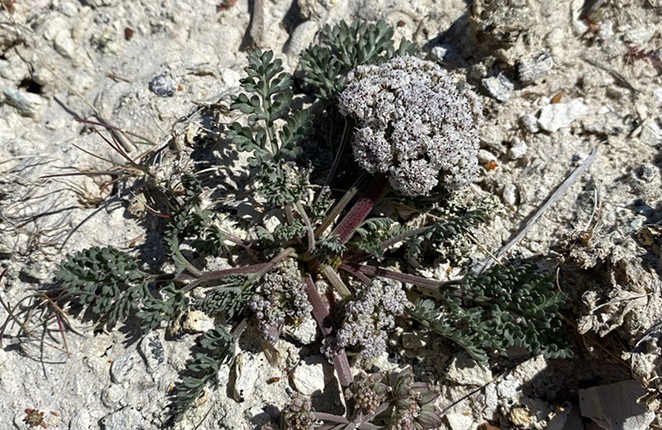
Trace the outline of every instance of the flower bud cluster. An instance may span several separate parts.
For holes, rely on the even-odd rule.
[[[400,283],[386,280],[377,280],[373,281],[371,285],[358,292],[355,300],[348,302],[345,308],[345,318],[336,335],[335,342],[335,348],[361,348],[360,356],[365,359],[376,357],[386,351],[389,332],[395,327],[395,317],[402,315],[405,309],[405,305],[408,301]]]
[[[265,274],[257,286],[256,290],[249,303],[249,307],[255,314],[258,320],[261,336],[271,344],[275,344],[281,331],[285,324],[295,325],[303,321],[312,312],[312,307],[308,302],[303,283],[296,277],[297,273],[280,273],[274,272]]]
[[[381,65],[365,65],[357,67],[348,76],[348,84],[339,97],[339,108],[343,115],[355,117],[358,124],[352,141],[354,156],[361,167],[371,173],[381,172],[388,175],[391,186],[400,193],[409,196],[426,195],[438,184],[440,173],[445,186],[455,188],[469,184],[478,171],[477,153],[479,148],[478,129],[482,115],[482,108],[477,96],[467,90],[461,90],[445,71],[435,63],[411,56],[396,57]]]

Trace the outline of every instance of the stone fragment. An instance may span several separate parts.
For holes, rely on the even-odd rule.
[[[284,49],[284,53],[295,58],[306,48],[311,45],[319,29],[319,24],[314,21],[305,21],[297,26],[292,34],[290,39]]]
[[[472,428],[474,423],[471,415],[466,415],[459,413],[450,413],[445,415],[445,420],[449,429],[452,430],[468,430]]]
[[[62,30],[55,35],[53,42],[53,46],[56,52],[57,52],[63,57],[67,59],[74,59],[76,56],[76,45],[69,31],[65,30]]]
[[[504,186],[502,193],[502,197],[505,203],[512,206],[516,205],[518,198],[518,194],[516,186],[511,183],[509,183]]]
[[[462,352],[458,352],[453,358],[452,361],[447,370],[446,377],[452,383],[459,385],[481,386],[490,382],[493,378],[492,372],[486,367],[482,367],[474,360],[466,354]]]
[[[268,28],[267,19],[268,13],[266,10],[266,0],[254,0],[251,20],[250,35],[254,45],[260,48],[264,48],[266,43],[266,37]]]
[[[162,331],[151,331],[142,338],[139,345],[139,352],[146,364],[148,371],[153,371],[165,362],[165,358],[164,347],[161,339]]]
[[[22,91],[12,88],[8,88],[3,91],[5,98],[5,103],[6,103],[16,108],[19,114],[27,117],[38,118],[43,101],[41,97],[37,94]]]
[[[103,390],[100,397],[101,401],[106,407],[111,408],[115,408],[120,402],[127,394],[125,387],[116,384],[112,384]]]
[[[527,132],[532,133],[536,133],[540,130],[538,124],[538,119],[534,115],[530,114],[525,114],[520,117],[520,122],[523,127]]]
[[[249,352],[241,352],[235,359],[235,363],[234,372],[235,370],[234,386],[232,392],[232,397],[238,402],[242,402],[246,399],[252,398],[259,375],[260,357]]]
[[[183,316],[181,323],[181,328],[184,333],[203,333],[214,328],[216,324],[215,323],[214,319],[203,312],[198,310],[191,310]]]
[[[499,396],[495,384],[489,384],[484,388],[485,398],[485,405],[483,413],[483,416],[489,417],[496,413],[499,403]]]
[[[507,399],[512,399],[516,397],[520,393],[520,389],[523,382],[516,380],[505,380],[498,383],[496,387],[496,390],[500,398]]]
[[[156,95],[160,97],[171,97],[175,95],[177,89],[177,85],[171,77],[165,74],[162,74],[155,77],[150,81],[149,85],[149,89]]]
[[[88,430],[94,428],[94,424],[98,425],[87,410],[82,408],[75,413],[69,422],[68,430]]]
[[[283,334],[288,336],[298,343],[305,345],[309,345],[316,341],[317,333],[317,324],[313,318],[306,318],[302,323],[295,326],[287,325],[283,328]]]
[[[562,128],[569,126],[572,122],[586,114],[587,108],[582,99],[575,99],[568,103],[560,103],[550,104],[542,107],[539,119],[538,120],[538,125],[544,130],[548,132],[555,132]]]
[[[446,46],[441,45],[437,45],[432,48],[430,52],[433,58],[437,60],[439,62],[444,64],[446,56],[449,52],[449,48]]]
[[[477,156],[480,163],[483,164],[490,162],[496,162],[497,158],[493,153],[489,151],[484,149],[480,149],[478,152]]]
[[[640,128],[639,140],[646,145],[655,147],[662,143],[662,129],[659,124],[659,121],[652,118],[644,120],[644,121]]]
[[[554,63],[553,59],[549,53],[545,51],[529,54],[517,61],[516,67],[520,82],[527,85],[532,84],[541,79],[554,67]]]
[[[125,381],[129,380],[129,375],[132,371],[135,365],[137,359],[137,355],[133,352],[128,351],[113,361],[110,369],[111,381],[114,383],[122,384]]]
[[[499,73],[496,77],[490,77],[483,79],[481,83],[483,87],[491,97],[501,102],[508,100],[512,95],[514,89],[514,85],[503,73]]]
[[[234,88],[240,86],[240,81],[243,76],[239,73],[229,68],[225,68],[220,70],[220,75],[221,79],[227,88]]]
[[[149,424],[136,409],[130,407],[126,407],[108,415],[101,420],[102,428],[105,430],[142,430],[149,428]]]
[[[522,158],[526,155],[528,148],[525,142],[518,139],[516,139],[511,147],[508,152],[509,157],[514,160]]]
[[[602,428],[608,430],[644,430],[649,428],[649,424],[654,420],[655,416],[654,412],[647,412],[645,405],[637,402],[638,398],[642,397],[645,393],[639,382],[631,379],[617,383],[593,387],[579,390],[579,398],[581,415],[591,419]]]
[[[324,369],[325,361],[322,356],[311,356],[305,358],[294,370],[291,375],[291,379],[294,389],[303,394],[309,396],[317,392],[322,392],[326,384],[325,381]]]

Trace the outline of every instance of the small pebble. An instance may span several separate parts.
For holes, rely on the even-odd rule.
[[[126,388],[121,385],[113,384],[108,387],[102,391],[100,398],[102,403],[109,408],[113,408],[117,406],[120,402],[127,394]]]
[[[532,133],[537,133],[540,129],[538,125],[538,119],[534,115],[530,114],[523,114],[519,119],[520,123],[527,132]]]
[[[514,160],[520,159],[526,155],[528,148],[526,144],[522,141],[516,138],[508,153],[509,157]]]
[[[446,46],[438,45],[434,46],[431,50],[431,55],[438,61],[443,63],[445,58],[448,53],[448,49]]]
[[[446,414],[444,418],[446,421],[450,430],[465,430],[473,428],[474,424],[473,419],[470,415],[468,416],[461,413],[450,413]]]
[[[491,370],[481,366],[471,358],[463,352],[460,352],[455,354],[452,361],[447,370],[446,377],[451,384],[460,385],[483,386],[491,382],[493,378]]]
[[[480,149],[478,152],[477,157],[480,163],[483,164],[490,162],[495,162],[497,161],[497,157],[489,151],[484,149]]]
[[[550,104],[542,107],[538,123],[539,127],[548,132],[555,132],[562,128],[570,126],[572,122],[581,117],[586,113],[587,107],[581,99],[575,99],[568,103],[560,103]]]
[[[102,428],[106,430],[140,430],[148,428],[148,424],[142,416],[142,414],[132,407],[126,407],[119,410],[108,415],[101,420]]]
[[[482,80],[482,85],[489,95],[495,99],[499,101],[503,102],[509,99],[512,95],[514,89],[514,85],[503,73],[499,73],[499,76],[486,78]]]
[[[505,203],[512,206],[516,205],[517,201],[517,189],[515,185],[511,183],[504,185],[502,193],[502,197]]]
[[[291,36],[289,41],[284,49],[284,53],[290,56],[298,57],[299,53],[306,48],[311,45],[319,29],[319,24],[314,21],[305,21],[296,27]]]
[[[161,331],[151,331],[143,337],[139,345],[139,353],[143,358],[147,366],[148,370],[153,371],[158,367],[165,362],[166,356],[165,358],[164,347],[161,338]]]
[[[149,84],[149,89],[155,94],[160,97],[170,97],[174,96],[177,90],[177,86],[173,79],[169,76],[165,74],[161,74],[152,79]]]
[[[311,395],[316,392],[322,392],[326,384],[324,374],[324,359],[319,356],[311,356],[305,358],[301,364],[295,368],[291,375],[291,380],[294,388],[299,392],[305,395]]]
[[[638,178],[646,182],[651,182],[658,176],[658,172],[657,169],[652,166],[645,165],[638,168],[637,173]]]
[[[111,381],[114,383],[121,383],[128,380],[129,375],[131,374],[137,360],[137,356],[132,353],[128,352],[113,361],[110,369]]]
[[[662,143],[662,130],[657,121],[650,118],[645,120],[641,127],[641,132],[639,136],[639,141],[647,145],[655,147]]]
[[[215,327],[215,320],[203,312],[198,310],[191,310],[186,313],[182,319],[182,331],[186,333],[203,333],[212,329]]]
[[[6,88],[3,93],[6,98],[5,102],[10,105],[15,107],[20,114],[27,117],[38,118],[43,99],[37,94],[21,91],[11,88]]]
[[[528,55],[517,61],[517,70],[519,77],[519,81],[524,84],[532,84],[543,78],[554,66],[554,60],[548,52],[544,51]]]
[[[236,356],[234,365],[235,379],[232,394],[233,399],[239,403],[252,398],[254,391],[257,385],[257,381],[260,375],[260,360],[259,356],[245,351],[240,353]]]

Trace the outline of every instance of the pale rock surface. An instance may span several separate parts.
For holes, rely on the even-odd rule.
[[[646,412],[645,406],[636,402],[636,399],[644,395],[644,391],[638,382],[633,380],[629,380],[608,385],[592,387],[587,389],[579,389],[579,395],[580,407],[582,416],[590,418],[605,430],[644,430],[649,428],[649,424],[654,420],[655,416],[653,412]]]
[[[323,356],[311,356],[303,360],[294,370],[291,375],[292,384],[297,391],[305,395],[311,395],[315,393],[320,393],[323,391],[326,384],[325,369],[328,365]]]
[[[493,377],[492,373],[487,367],[482,367],[476,362],[463,352],[454,355],[451,363],[448,368],[446,378],[454,384],[463,385],[471,385],[480,386],[489,383]]]
[[[568,103],[561,103],[549,104],[542,107],[538,121],[540,128],[548,132],[555,132],[562,128],[570,126],[573,122],[583,116],[587,111],[587,107],[581,99],[575,99]]]

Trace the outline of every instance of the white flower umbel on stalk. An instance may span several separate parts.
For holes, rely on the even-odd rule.
[[[477,152],[479,148],[478,129],[482,115],[482,107],[477,97],[470,91],[460,89],[447,72],[435,63],[409,56],[395,58],[383,64],[359,66],[348,75],[348,84],[339,97],[339,109],[344,115],[354,117],[357,121],[357,128],[352,141],[354,156],[361,167],[371,173],[384,173],[393,189],[407,196],[427,195],[441,180],[446,187],[455,188],[469,184],[478,171]]]

